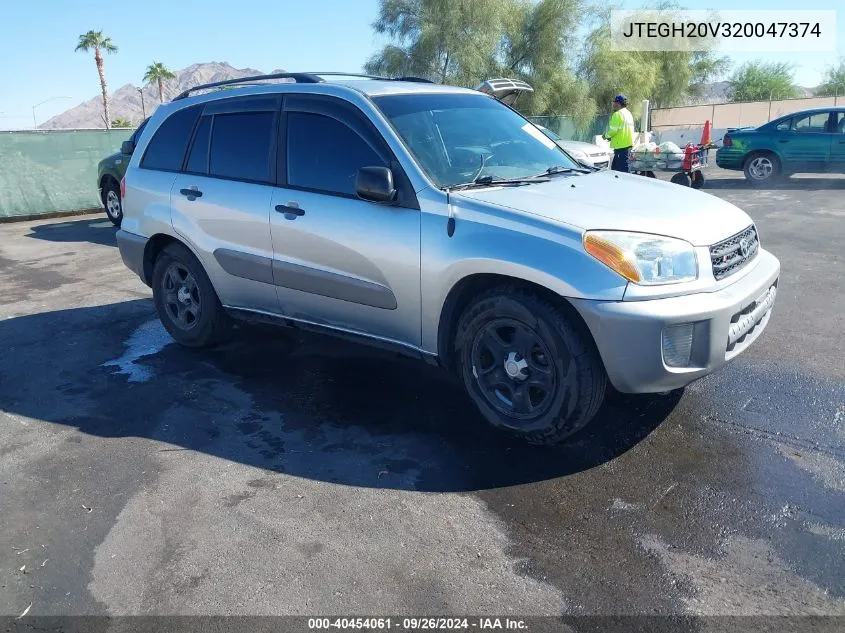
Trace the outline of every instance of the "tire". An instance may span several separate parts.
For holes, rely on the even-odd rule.
[[[684,172],[678,172],[671,177],[671,182],[676,184],[689,187],[692,183],[690,176]]]
[[[696,171],[691,174],[691,184],[692,188],[697,189],[702,189],[706,181],[704,174],[700,171]]]
[[[495,427],[506,430],[533,444],[555,444],[586,426],[598,411],[603,401],[607,380],[605,372],[588,330],[578,319],[534,292],[516,286],[504,286],[489,290],[475,299],[460,317],[454,342],[459,373],[465,388],[483,416]]]
[[[752,154],[746,159],[743,170],[746,178],[753,186],[765,186],[770,184],[777,180],[781,173],[781,165],[779,160],[774,154],[758,152]]]
[[[103,186],[102,195],[102,200],[104,205],[104,209],[109,220],[118,228],[121,226],[123,216],[122,203],[119,184],[109,177]]]
[[[159,318],[167,331],[181,345],[195,348],[211,346],[226,339],[231,331],[230,322],[208,277],[199,261],[186,247],[180,244],[170,244],[164,248],[155,261],[152,280],[153,298]]]

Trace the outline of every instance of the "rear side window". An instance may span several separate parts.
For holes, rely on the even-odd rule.
[[[141,163],[142,168],[170,171],[177,171],[181,169],[187,146],[197,119],[203,106],[194,106],[177,111],[165,120],[158,129],[148,145]]]
[[[798,132],[809,133],[822,133],[826,132],[827,123],[829,118],[829,112],[824,112],[822,113],[815,113],[811,115],[795,119],[793,129]]]
[[[311,113],[290,112],[287,119],[288,164],[288,184],[292,186],[352,196],[356,195],[356,179],[358,169],[365,166],[387,166],[374,149],[357,133],[346,125],[331,117]]]
[[[226,178],[263,182],[271,182],[271,156],[275,134],[274,129],[275,112],[254,111],[223,114],[215,114],[211,128],[211,141],[209,155],[209,175]]]
[[[190,152],[186,168],[186,172],[204,175],[208,173],[208,167],[209,145],[212,117],[208,116],[204,116],[200,120]]]

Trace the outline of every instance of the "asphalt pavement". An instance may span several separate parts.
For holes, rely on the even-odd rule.
[[[410,614],[591,615],[845,615],[845,264],[845,178],[793,178],[766,192],[749,188],[738,174],[712,169],[706,190],[745,209],[758,225],[764,246],[781,258],[782,274],[772,320],[763,336],[735,362],[672,397],[622,397],[606,404],[591,427],[558,448],[532,448],[486,427],[459,386],[435,368],[402,357],[325,337],[263,327],[241,328],[233,341],[213,351],[190,351],[174,345],[156,318],[150,291],[122,265],[106,216],[0,224],[0,615],[135,615]]]

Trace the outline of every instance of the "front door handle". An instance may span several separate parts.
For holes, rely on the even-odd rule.
[[[787,143],[790,141],[787,139],[780,139],[779,142],[782,143]]]
[[[280,204],[275,206],[275,210],[286,215],[291,215],[299,217],[304,215],[305,211],[298,206],[294,206],[284,205]]]
[[[195,186],[191,188],[186,188],[180,189],[180,193],[185,196],[191,199],[202,197],[203,192],[198,190]]]

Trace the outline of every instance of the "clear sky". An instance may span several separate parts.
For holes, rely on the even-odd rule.
[[[99,85],[92,54],[73,51],[79,35],[90,29],[104,31],[119,47],[119,53],[106,56],[106,73],[111,91],[129,82],[140,84],[145,67],[155,59],[176,70],[197,62],[224,61],[236,67],[250,67],[265,71],[281,67],[290,70],[359,71],[367,58],[385,42],[372,31],[371,24],[377,14],[378,0],[135,0],[0,0],[0,59],[4,60],[0,94],[0,129],[32,126],[32,105],[54,97],[72,97],[48,102],[37,107],[38,123],[98,94]],[[686,7],[700,9],[831,9],[843,5],[833,0],[809,0],[799,3],[783,0],[714,0],[699,6],[684,1]],[[816,86],[825,67],[835,62],[836,54],[766,55],[765,58],[794,62],[799,85]],[[837,43],[840,55],[845,54],[845,10],[841,11],[837,21]],[[619,8],[637,8],[644,3],[639,0],[621,0]],[[735,58],[742,62],[754,55]]]

